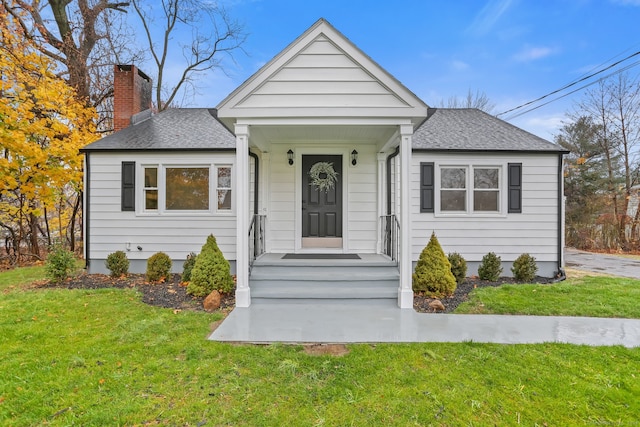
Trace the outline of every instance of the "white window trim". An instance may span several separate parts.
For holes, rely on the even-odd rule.
[[[139,216],[165,216],[169,217],[190,216],[233,216],[235,213],[235,196],[234,167],[233,163],[226,162],[216,163],[194,163],[182,162],[176,163],[150,162],[148,163],[141,163],[136,172],[136,182],[142,185],[136,185],[136,214]],[[166,168],[209,168],[209,209],[205,210],[166,210]],[[224,209],[218,210],[217,196],[218,170],[221,167],[227,167],[231,168],[231,210]],[[145,201],[144,172],[145,168],[155,168],[158,170],[157,182],[158,200],[158,210],[147,210],[145,207]]]
[[[478,218],[485,217],[490,218],[503,217],[507,217],[508,190],[507,187],[507,162],[471,162],[467,163],[453,162],[436,162],[434,174],[434,202],[435,206],[434,215],[437,217],[461,217]],[[473,179],[473,170],[476,168],[480,169],[487,168],[495,168],[499,169],[499,179],[498,190],[500,194],[498,201],[499,206],[496,212],[485,211],[473,212],[473,197],[475,189]],[[466,211],[441,211],[441,170],[444,168],[461,168],[466,170]]]

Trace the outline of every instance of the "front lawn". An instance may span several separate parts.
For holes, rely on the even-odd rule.
[[[68,290],[64,289],[26,290],[12,288],[0,293],[0,425],[74,425],[93,426],[116,425],[267,425],[533,425],[634,424],[640,411],[639,349],[566,345],[418,344],[350,345],[346,356],[309,355],[302,346],[274,345],[264,346],[223,344],[206,341],[212,325],[222,315],[157,308],[141,303],[139,294],[132,289]]]
[[[509,314],[608,317],[631,318],[640,318],[640,281],[631,279],[601,276],[599,277],[585,276],[553,284],[537,285],[504,285],[499,287],[477,289],[471,293],[468,301],[459,306],[454,313],[489,314]]]

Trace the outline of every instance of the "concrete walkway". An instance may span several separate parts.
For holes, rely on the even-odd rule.
[[[460,342],[469,341],[486,343],[523,344],[554,342],[598,346],[621,345],[627,347],[640,347],[640,319],[617,319],[572,317],[428,314],[418,313],[411,309],[400,309],[389,303],[375,305],[367,304],[275,304],[255,304],[248,308],[235,308],[209,338],[214,341],[264,343],[280,342],[285,343],[344,343],[387,342],[391,343],[414,342]]]
[[[615,276],[640,279],[640,260],[609,254],[592,253],[569,248],[565,249],[565,263],[566,267],[570,268]]]

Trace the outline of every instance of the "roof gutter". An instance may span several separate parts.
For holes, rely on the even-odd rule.
[[[250,151],[249,152],[249,156],[253,158],[255,162],[255,168],[254,191],[254,215],[258,215],[259,203],[258,197],[259,185],[259,159],[258,155]]]
[[[394,152],[387,157],[386,162],[386,173],[387,177],[386,184],[386,194],[387,192],[386,202],[387,206],[386,207],[387,215],[391,215],[391,163],[392,159],[398,155],[401,147],[397,146]]]
[[[90,152],[85,152],[85,185],[83,198],[84,204],[83,203],[84,229],[84,243],[85,269],[89,270],[90,264],[90,211],[91,213],[90,204],[91,187],[90,184],[91,169],[90,160]]]
[[[558,170],[557,191],[558,197],[557,204],[558,208],[557,229],[557,267],[558,269],[555,278],[556,282],[562,281],[566,279],[566,274],[563,267],[564,249],[563,245],[564,235],[564,224],[563,220],[564,206],[564,181],[563,158],[564,153],[560,153],[558,156]]]

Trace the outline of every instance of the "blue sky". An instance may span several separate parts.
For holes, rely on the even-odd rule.
[[[226,0],[226,8],[233,17],[244,23],[249,36],[244,47],[247,54],[236,54],[236,64],[227,66],[227,75],[219,72],[199,80],[200,92],[184,106],[210,107],[215,105],[322,16],[380,65],[431,106],[439,106],[451,96],[464,97],[469,89],[483,91],[496,106],[492,113],[497,114],[550,92],[596,69],[640,50],[640,0],[468,0],[464,1],[398,0],[393,1],[307,0],[292,1],[276,0]],[[551,141],[581,95],[581,91],[510,121],[510,122]],[[629,69],[634,75],[640,73],[640,66]]]

